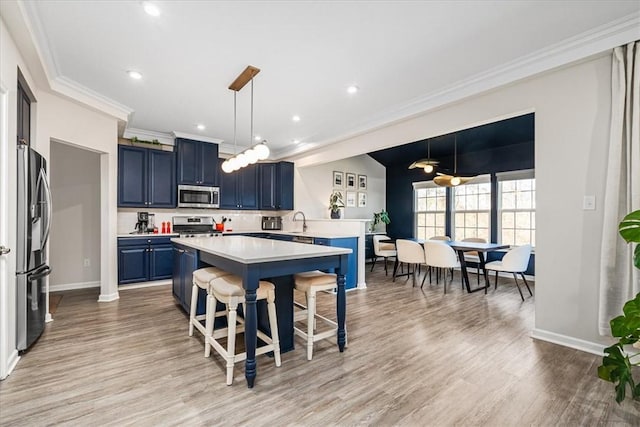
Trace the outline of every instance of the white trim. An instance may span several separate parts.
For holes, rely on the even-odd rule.
[[[9,301],[8,288],[11,282],[15,288],[15,276],[9,276],[8,262],[16,263],[9,254],[0,260],[0,379],[6,378],[12,370],[18,359],[12,360],[17,354],[15,342],[11,342],[10,327],[15,328],[15,319],[10,319],[10,315],[15,318],[15,309],[11,310],[10,305],[15,306],[15,299]],[[8,182],[9,132],[8,128],[9,110],[8,102],[9,94],[4,82],[0,81],[0,237],[0,244],[10,246],[8,235],[8,213],[9,209],[8,196]]]
[[[568,336],[540,329],[534,328],[530,333],[531,338],[556,344],[582,351],[599,356],[603,356],[606,345],[591,342]]]
[[[17,349],[14,349],[9,356],[7,362],[7,367],[6,371],[3,372],[3,376],[0,377],[0,381],[5,379],[11,374],[13,370],[17,365],[20,359],[19,353],[18,353]]]
[[[100,294],[98,300],[98,302],[111,302],[119,299],[119,293],[117,292],[110,294]]]
[[[224,140],[216,138],[208,137],[207,137],[203,135],[196,135],[177,131],[173,131],[172,133],[175,138],[183,138],[200,141],[213,143],[217,144],[221,144]]]
[[[145,282],[141,282],[129,284],[119,285],[118,288],[119,291],[151,287],[171,285],[173,280],[164,280]]]
[[[431,188],[437,188],[438,186],[431,180],[432,181],[427,181],[413,182],[412,185],[414,190],[418,189]]]
[[[49,288],[50,292],[57,292],[61,291],[81,289],[92,288],[100,287],[100,281],[93,281],[91,282],[84,282],[72,283],[62,284],[50,285]]]
[[[527,169],[525,170],[517,170],[513,171],[501,172],[496,173],[496,177],[498,181],[518,180],[523,179],[535,179],[535,169]]]

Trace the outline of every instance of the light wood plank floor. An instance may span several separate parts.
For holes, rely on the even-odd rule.
[[[299,340],[295,351],[284,354],[280,369],[267,356],[258,357],[258,376],[254,390],[246,389],[243,363],[236,365],[234,386],[225,386],[224,366],[218,357],[204,359],[202,339],[187,336],[187,316],[174,304],[169,286],[122,291],[119,302],[97,303],[97,290],[64,291],[54,319],[36,345],[24,356],[11,376],[0,384],[0,425],[37,425],[297,425],[302,426],[393,425],[412,426],[435,425],[640,425],[640,402],[614,403],[613,386],[596,378],[599,357],[532,339],[527,335],[533,326],[534,300],[529,297],[523,304],[514,287],[506,284],[486,295],[462,293],[457,274],[449,294],[443,296],[441,284],[414,288],[403,277],[392,284],[379,265],[373,274],[367,273],[368,290],[347,293],[349,347],[342,355],[330,341],[317,342],[313,361],[306,361],[304,346]],[[333,312],[334,296],[325,293],[319,297],[320,312]]]

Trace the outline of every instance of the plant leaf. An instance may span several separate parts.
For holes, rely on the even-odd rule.
[[[640,242],[640,210],[632,212],[625,216],[619,225],[619,231],[620,235],[624,238],[627,243],[632,242]]]
[[[639,269],[640,269],[640,244],[637,244],[635,248],[633,258],[634,266]]]

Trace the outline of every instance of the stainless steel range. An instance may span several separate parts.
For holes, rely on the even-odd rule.
[[[215,230],[215,222],[213,217],[207,216],[172,216],[173,232],[179,234],[181,238],[209,236],[219,236],[222,234]]]

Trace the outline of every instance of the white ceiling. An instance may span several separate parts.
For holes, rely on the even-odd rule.
[[[336,1],[332,2],[254,1],[155,1],[163,13],[155,18],[145,14],[140,1],[26,1],[24,4],[51,75],[134,110],[127,127],[166,133],[175,131],[221,139],[233,144],[233,92],[227,87],[249,63],[262,70],[254,82],[254,133],[268,140],[277,157],[339,139],[416,113],[425,99],[518,63],[539,52],[549,50],[601,27],[640,13],[640,1]],[[238,146],[249,145],[250,85],[238,93]],[[143,78],[135,82],[126,75],[127,69],[142,72]],[[354,83],[361,89],[356,95],[348,95],[345,88]],[[295,113],[302,118],[297,124],[290,119]],[[201,122],[207,129],[199,132],[195,126]],[[295,147],[294,138],[303,142]]]

